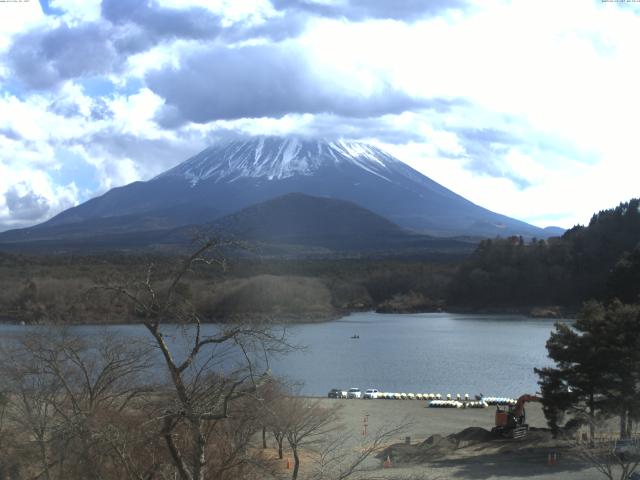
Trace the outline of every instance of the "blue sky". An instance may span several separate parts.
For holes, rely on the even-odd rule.
[[[640,3],[594,1],[412,0],[218,0],[45,0],[0,3],[0,230],[31,225],[119,185],[150,178],[193,155],[221,137],[231,134],[271,134],[334,137],[375,143],[448,188],[489,209],[542,226],[585,224],[593,213],[639,195],[637,114],[640,110]]]

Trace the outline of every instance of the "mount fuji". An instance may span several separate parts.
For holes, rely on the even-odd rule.
[[[113,189],[102,195],[63,212],[38,226],[0,233],[0,244],[19,244],[34,242],[56,242],[137,234],[151,239],[155,233],[189,225],[210,223],[254,205],[291,193],[350,202],[379,216],[411,233],[442,237],[466,236],[487,237],[517,235],[546,238],[551,232],[480,207],[430,179],[377,147],[357,142],[316,140],[274,137],[254,137],[249,139],[220,142],[149,181],[137,182]]]

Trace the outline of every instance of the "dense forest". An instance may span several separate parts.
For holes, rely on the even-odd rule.
[[[251,318],[281,321],[298,320],[307,321],[326,320],[354,311],[372,310],[389,311],[428,311],[441,307],[447,286],[455,273],[460,258],[429,258],[295,259],[254,260],[227,258],[223,268],[195,268],[193,274],[180,286],[206,321],[231,321]],[[111,293],[108,286],[118,284],[130,284],[145,277],[151,265],[154,279],[166,283],[181,261],[181,257],[140,255],[57,256],[39,256],[0,255],[0,317],[6,321],[23,321],[27,323],[119,323],[137,320],[124,304]]]
[[[449,304],[474,308],[506,308],[514,306],[560,306],[574,311],[585,301],[591,299],[606,301],[617,298],[625,302],[636,302],[640,293],[640,199],[634,199],[613,209],[605,210],[593,215],[587,227],[577,226],[569,230],[561,237],[527,242],[518,237],[484,240],[460,268],[449,287],[448,294]]]
[[[235,320],[250,318],[309,321],[330,319],[353,311],[406,312],[432,311],[441,309],[477,311],[516,311],[527,313],[536,310],[543,315],[565,315],[577,312],[584,301],[592,299],[606,301],[617,298],[624,302],[636,302],[640,293],[640,200],[634,199],[615,208],[594,214],[588,226],[576,226],[559,238],[525,241],[521,236],[483,240],[470,256],[452,254],[347,258],[253,258],[226,256],[223,269],[198,268],[182,287],[207,321]],[[0,319],[30,323],[110,323],[134,320],[105,287],[115,283],[124,284],[144,277],[151,265],[155,279],[167,279],[184,257],[165,255],[115,253],[111,254],[30,256],[0,253]]]

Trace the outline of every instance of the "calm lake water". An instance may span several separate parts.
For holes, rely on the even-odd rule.
[[[357,313],[332,322],[286,326],[291,341],[307,348],[272,360],[271,367],[274,373],[300,383],[301,393],[312,395],[325,395],[328,390],[335,387],[377,388],[382,391],[422,393],[457,393],[474,395],[480,393],[490,396],[516,396],[537,391],[537,379],[532,368],[552,365],[546,354],[545,343],[554,325],[555,320],[533,319],[515,315],[480,315],[441,313],[417,314],[391,314]],[[128,341],[147,339],[148,334],[141,325],[108,326],[106,329]],[[43,327],[23,327],[15,325],[1,325],[0,335],[7,337],[24,330]],[[72,328],[89,336],[104,331],[105,327],[81,326]],[[207,325],[206,330],[213,332],[217,326]],[[359,339],[349,338],[355,334],[359,335]],[[179,337],[173,341],[180,344]]]
[[[555,322],[512,315],[478,315],[439,313],[406,315],[358,313],[330,323],[296,326],[291,332],[298,342],[311,346],[307,352],[294,354],[284,362],[276,362],[273,369],[296,379],[305,379],[303,391],[309,394],[325,394],[332,387],[377,388],[384,391],[422,393],[463,393],[499,396],[517,396],[523,393],[534,393],[537,389],[537,378],[533,371],[534,367],[550,365],[545,345]],[[360,339],[350,339],[352,334],[358,334]]]

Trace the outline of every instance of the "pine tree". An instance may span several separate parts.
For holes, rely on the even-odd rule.
[[[634,422],[640,419],[640,324],[640,306],[623,304],[615,300],[608,308],[597,302],[587,302],[574,325],[557,324],[547,343],[548,356],[556,362],[555,368],[536,369],[543,396],[543,405],[548,421],[554,430],[565,413],[577,418],[586,419],[593,428],[597,415],[618,416],[620,420],[620,437],[629,437]]]

